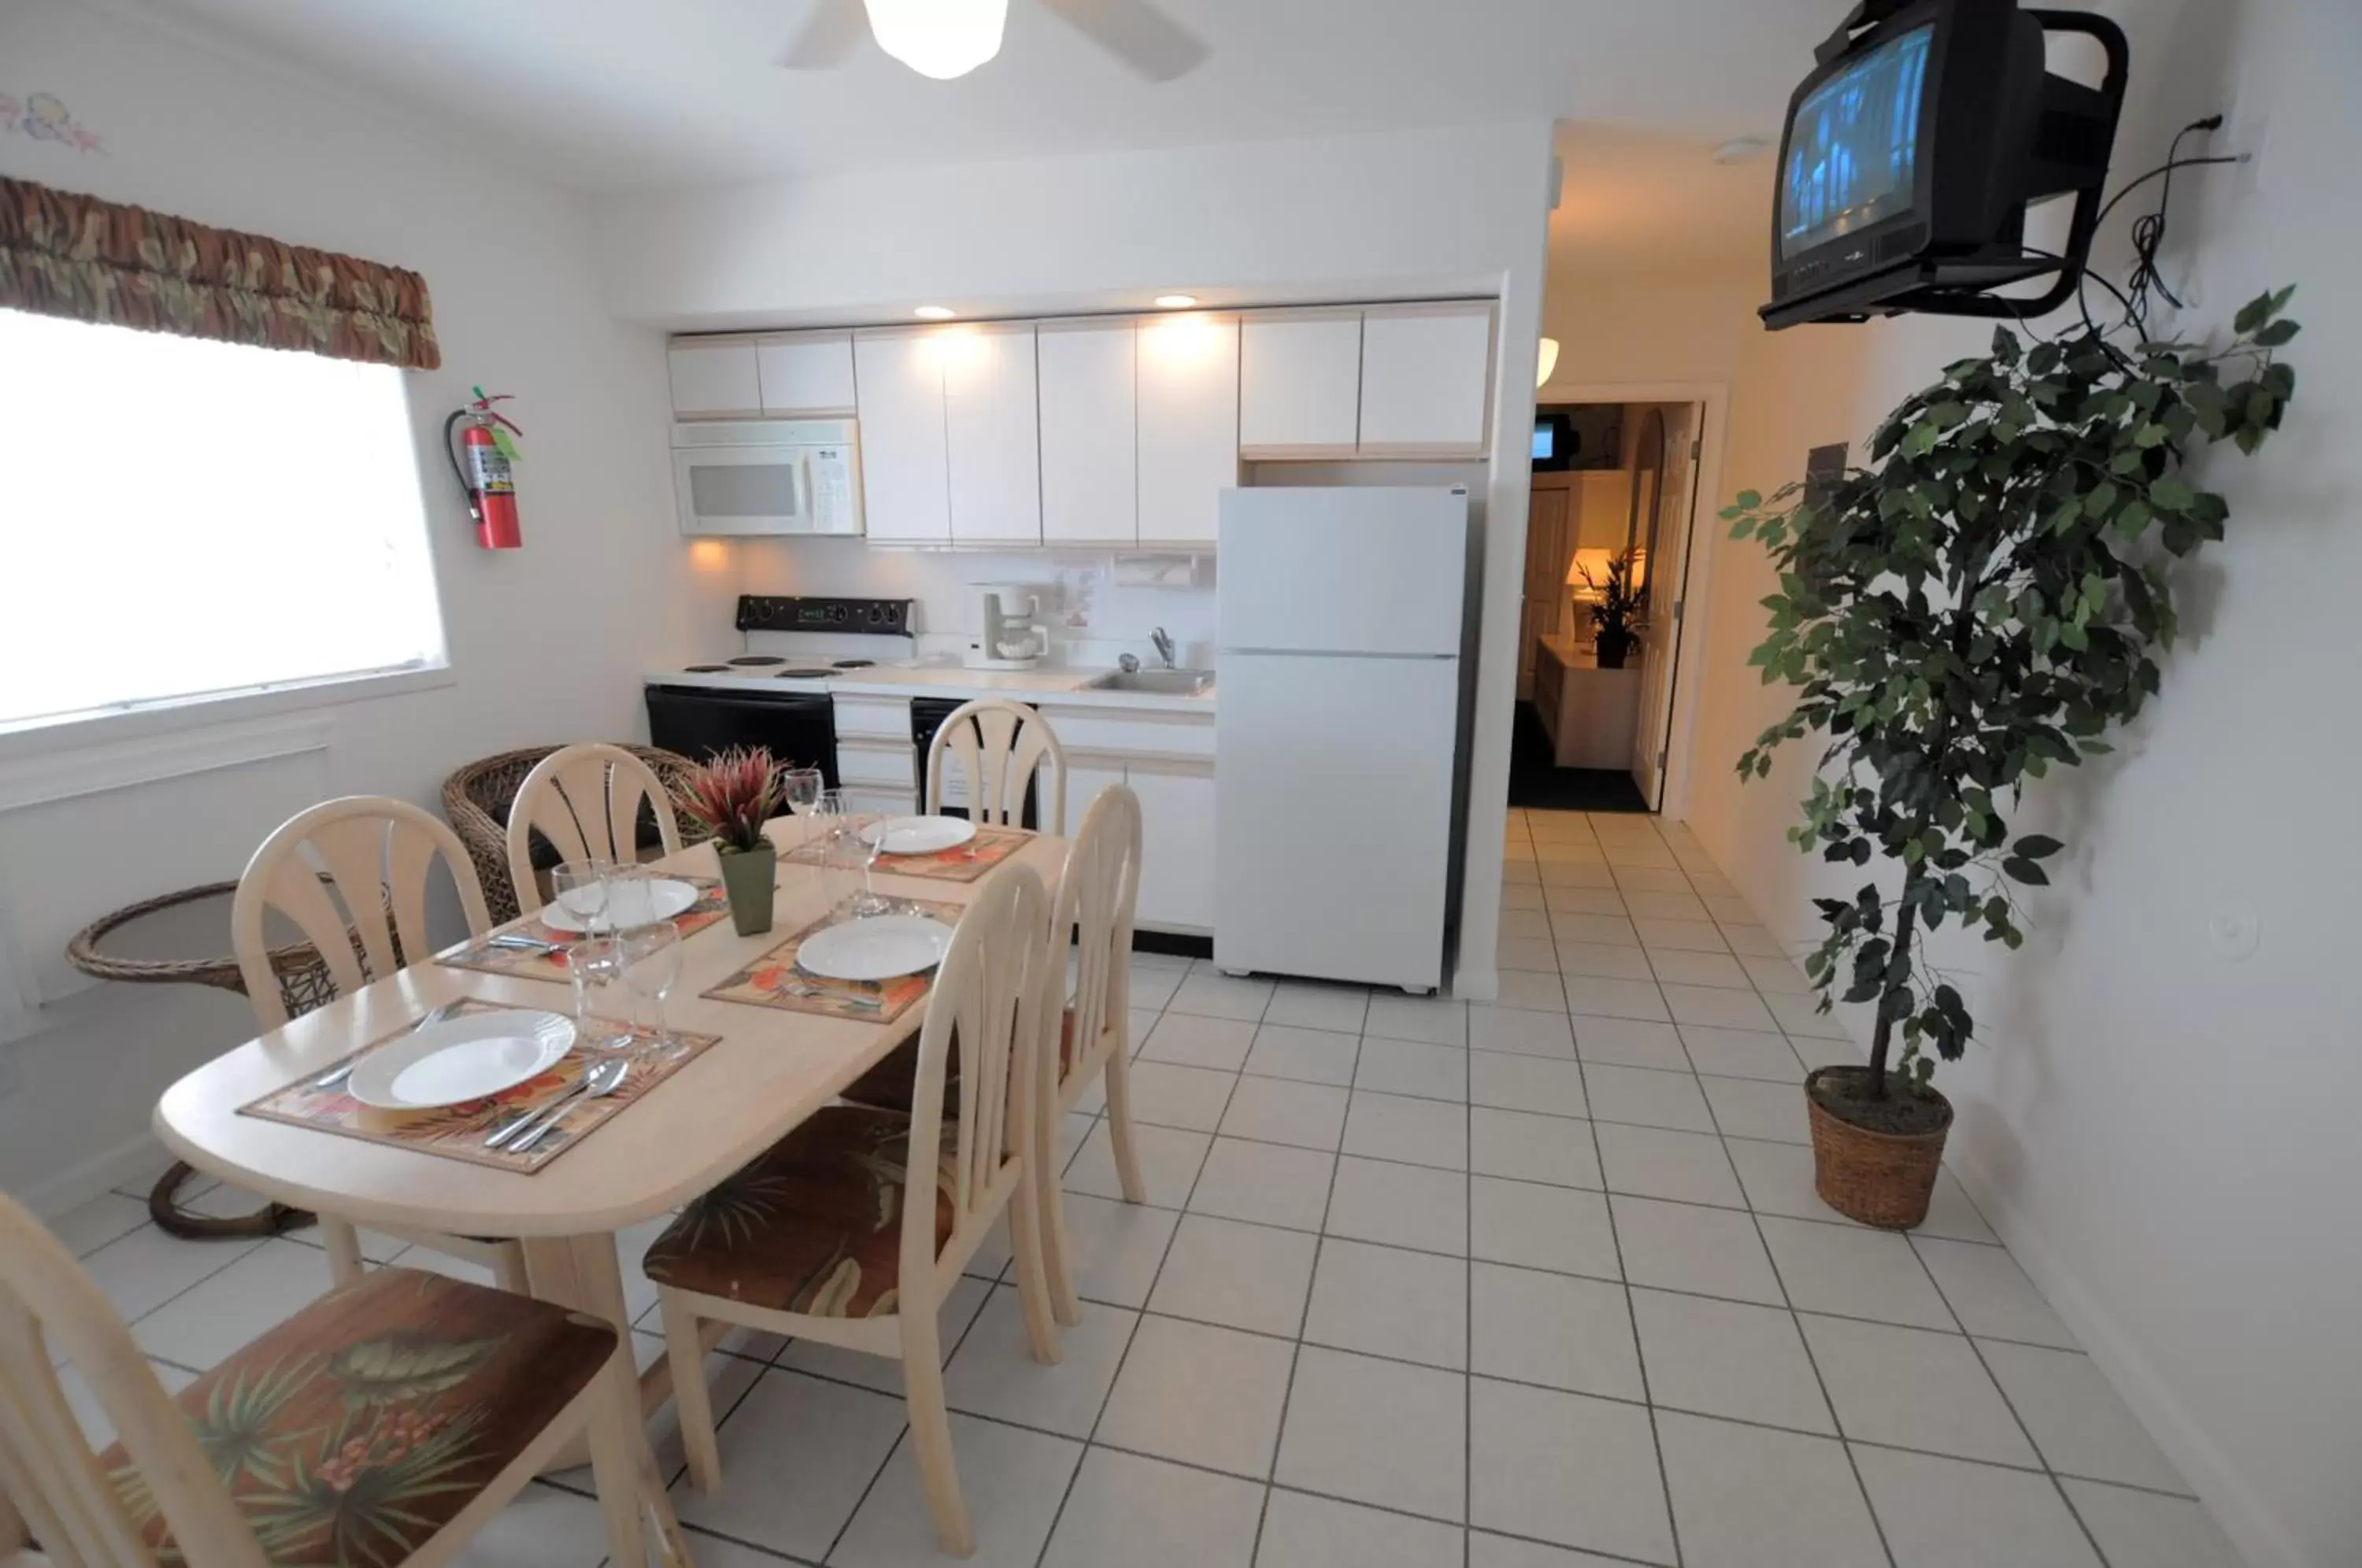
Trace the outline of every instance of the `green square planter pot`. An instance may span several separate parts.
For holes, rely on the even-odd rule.
[[[721,872],[734,929],[742,937],[761,934],[772,930],[778,851],[767,840],[758,849],[733,850],[717,846]]]

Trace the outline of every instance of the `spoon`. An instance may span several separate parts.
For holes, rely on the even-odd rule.
[[[628,1060],[615,1056],[593,1064],[581,1080],[536,1115],[487,1139],[485,1146],[519,1154],[532,1147],[579,1099],[599,1097],[613,1092],[623,1081],[628,1070]]]

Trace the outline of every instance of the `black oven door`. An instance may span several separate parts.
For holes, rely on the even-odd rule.
[[[682,687],[654,686],[646,690],[652,745],[702,762],[734,746],[765,746],[781,765],[820,767],[830,789],[839,783],[831,697],[823,693],[755,693]]]

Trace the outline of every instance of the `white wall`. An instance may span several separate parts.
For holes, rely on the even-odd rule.
[[[2203,474],[2232,501],[2229,538],[2179,572],[2187,639],[2163,660],[2163,690],[2109,765],[2034,785],[2021,821],[2070,841],[2050,890],[2029,899],[2034,937],[2016,957],[1971,954],[1982,1043],[1938,1079],[1960,1108],[1952,1156],[2001,1231],[2257,1568],[2329,1568],[2361,1562],[2362,1367],[2362,1150],[2350,1113],[2361,1097],[2351,895],[2362,865],[2352,822],[2362,730],[2356,723],[2353,587],[2362,577],[2362,471],[2349,409],[2362,394],[2362,306],[2348,284],[2359,226],[2348,168],[2362,138],[2349,76],[2362,58],[2362,10],[2346,0],[2139,0],[2129,6],[2136,102],[2116,155],[2118,180],[2158,163],[2175,127],[2217,107],[2270,122],[2258,168],[2177,181],[2173,271],[2196,285],[2195,331],[2273,283],[2297,282],[2299,393],[2285,429],[2257,460],[2219,453]],[[1801,942],[1817,928],[1807,897],[1855,886],[1782,843],[1805,778],[1802,748],[1790,749],[1771,778],[1741,789],[1729,769],[1739,752],[1786,704],[1742,665],[1760,632],[1770,572],[1753,547],[1723,547],[1716,577],[1694,826],[1781,934]],[[1746,335],[1738,359],[1726,491],[1772,489],[1800,473],[1807,447],[1863,437],[1879,414],[1952,357],[1979,350],[1990,327],[1922,321]],[[2243,908],[2260,920],[2261,946],[2244,963],[2217,955],[2207,940],[2209,917]]]
[[[234,725],[215,736],[233,755],[281,748],[284,754],[181,778],[0,812],[0,933],[43,997],[59,998],[78,983],[58,958],[67,934],[105,909],[171,888],[236,876],[263,834],[298,808],[336,793],[388,792],[434,805],[441,777],[462,760],[525,744],[644,733],[637,676],[729,620],[725,591],[703,593],[673,530],[664,443],[667,414],[660,336],[613,324],[596,293],[580,203],[422,131],[144,24],[76,5],[16,0],[0,8],[0,87],[54,93],[106,140],[105,155],[77,155],[55,144],[0,136],[0,172],[419,270],[430,286],[446,368],[408,378],[454,679],[437,689],[325,708],[320,724]],[[107,1173],[108,1161],[143,1140],[153,1099],[176,1074],[252,1032],[243,1001],[186,988],[106,987],[64,996],[39,1011],[40,1032],[0,1050],[0,1185],[53,1205]],[[442,418],[475,381],[511,393],[527,440],[518,480],[527,547],[509,556],[480,552],[438,447]],[[193,603],[182,624],[122,628],[169,658],[175,641],[204,635],[206,606]]]
[[[1551,258],[1543,332],[1561,342],[1560,357],[1540,398],[1546,403],[1584,386],[1729,382],[1737,371],[1740,345],[1756,324],[1754,310],[1762,301],[1765,278],[1760,265],[1720,276],[1660,279],[1626,273],[1595,274],[1564,242]]]
[[[966,313],[1015,316],[1099,308],[1139,309],[1153,293],[1183,288],[1215,304],[1493,293],[1502,300],[1494,397],[1496,425],[1483,549],[1481,642],[1466,827],[1471,845],[1490,845],[1504,833],[1537,341],[1541,306],[1551,127],[1540,122],[1407,134],[1157,150],[869,173],[787,183],[604,198],[595,210],[609,302],[619,315],[675,329],[899,319],[922,301],[946,304]],[[1484,852],[1468,857],[1456,989],[1491,996],[1498,914],[1498,859]]]

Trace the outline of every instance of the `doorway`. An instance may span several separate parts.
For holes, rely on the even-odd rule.
[[[1674,752],[1683,631],[1699,484],[1705,407],[1699,400],[1544,402],[1538,406],[1509,790],[1511,807],[1646,813],[1664,809]]]

